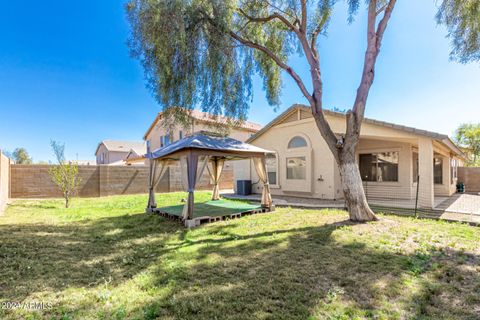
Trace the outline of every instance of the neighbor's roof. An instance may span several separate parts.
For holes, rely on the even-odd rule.
[[[193,109],[195,110],[189,111],[192,118],[196,119],[198,121],[206,123],[215,124],[215,123],[226,124],[232,122],[232,119],[224,116],[216,116],[212,114]],[[260,124],[248,121],[245,121],[238,125],[234,127],[244,129],[251,132],[255,132],[259,131],[263,126]],[[160,112],[150,126],[144,135],[144,141],[147,137],[161,118],[164,112]]]
[[[124,152],[128,153],[129,152],[133,149],[137,154],[142,154],[146,153],[146,145],[144,141],[132,141],[110,140],[103,140],[97,147],[95,154],[97,154],[99,147],[103,144],[106,148],[108,151],[119,152]]]
[[[447,135],[429,131],[415,128],[367,118],[365,118],[362,122],[406,132],[416,135],[425,136],[441,142],[459,155],[465,158],[465,154],[460,149]],[[255,134],[248,139],[247,142],[252,142],[272,127],[279,123],[294,111],[299,109],[305,111],[311,112],[311,108],[305,105],[298,104],[294,104],[274,119]],[[323,111],[325,115],[345,117],[344,113],[324,109]]]
[[[144,152],[140,153],[136,151],[133,149],[132,148],[125,158],[125,161],[127,164],[131,164],[145,161],[146,157],[145,158],[146,148]]]
[[[149,158],[157,159],[158,158],[164,158],[177,152],[188,149],[197,149],[213,151],[226,152],[234,153],[240,155],[243,153],[247,154],[256,153],[271,153],[271,151],[228,137],[223,137],[201,132],[202,133],[197,133],[177,141],[166,146],[158,149],[149,154],[145,155]]]

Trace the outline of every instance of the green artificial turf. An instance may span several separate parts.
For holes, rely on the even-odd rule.
[[[200,202],[195,201],[193,215],[194,218],[201,217],[210,217],[223,216],[249,211],[260,208],[260,205],[251,204],[244,202],[225,199],[221,199],[213,201],[212,200]],[[160,210],[176,216],[181,216],[184,205],[183,203],[178,205],[162,207],[158,208]]]

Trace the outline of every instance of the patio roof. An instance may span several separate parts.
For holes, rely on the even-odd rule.
[[[216,154],[231,159],[249,157],[256,155],[263,155],[273,152],[250,144],[248,144],[235,139],[214,134],[202,131],[174,142],[164,147],[157,149],[146,155],[147,158],[156,159],[178,159],[183,152],[189,150],[197,150],[203,153]]]

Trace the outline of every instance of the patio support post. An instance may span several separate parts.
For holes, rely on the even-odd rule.
[[[433,144],[431,138],[422,138],[418,139],[419,161],[418,167],[419,169],[419,195],[418,202],[420,207],[429,208],[434,208],[434,175],[433,177],[434,155]]]
[[[270,209],[272,206],[272,200],[270,192],[268,177],[267,171],[266,168],[265,156],[261,156],[263,157],[254,157],[253,160],[256,171],[260,179],[263,183],[263,188],[262,193],[261,204],[262,206]]]

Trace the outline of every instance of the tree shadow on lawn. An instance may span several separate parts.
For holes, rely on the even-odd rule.
[[[477,295],[480,290],[480,276],[476,268],[480,257],[453,250],[443,251],[432,248],[425,252],[406,255],[373,248],[360,242],[340,243],[331,238],[332,232],[338,228],[353,226],[349,221],[320,226],[276,231],[244,236],[226,232],[224,226],[211,228],[229,236],[225,239],[193,241],[183,247],[200,245],[196,255],[188,256],[182,268],[156,267],[151,287],[172,287],[169,295],[152,303],[141,306],[137,311],[144,314],[145,318],[212,319],[254,319],[299,319],[320,318],[348,319],[356,317],[371,318],[478,319],[480,315],[480,299]],[[286,241],[279,236],[283,233],[288,233]]]
[[[119,284],[135,275],[156,261],[161,254],[166,241],[175,234],[183,231],[179,223],[154,216],[140,213],[55,225],[45,224],[20,224],[0,225],[0,285],[1,291],[0,298],[9,301],[21,301],[33,293],[45,290],[61,291],[69,287],[91,287],[107,281],[113,285]]]
[[[236,228],[249,217],[187,232],[180,224],[155,216],[137,214],[99,219],[74,225],[0,225],[0,277],[1,299],[8,301],[21,301],[38,291],[62,291],[70,287],[94,287],[108,280],[111,287],[119,286],[148,268],[150,275],[149,280],[143,284],[143,293],[165,288],[166,295],[152,297],[132,306],[113,306],[106,313],[107,319],[127,308],[124,318],[235,319],[263,318],[268,319],[345,318],[362,317],[456,319],[475,319],[479,318],[480,300],[477,295],[480,290],[480,276],[475,269],[480,257],[453,250],[437,250],[432,248],[422,253],[402,254],[376,247],[370,243],[338,241],[331,233],[358,227],[346,220],[323,225],[253,233],[239,233]],[[75,305],[42,311],[44,316],[62,316],[65,309],[74,313],[94,315],[103,308],[103,304],[92,305],[79,301]]]

